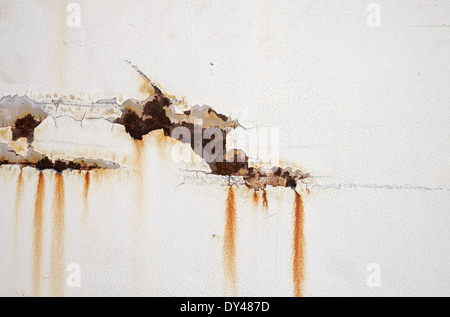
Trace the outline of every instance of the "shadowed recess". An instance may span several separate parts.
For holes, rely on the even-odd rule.
[[[296,192],[295,191],[294,211],[294,221],[293,244],[293,272],[294,294],[295,297],[303,297],[302,289],[304,277],[304,254],[305,250],[304,231],[304,214],[303,203],[301,195]]]

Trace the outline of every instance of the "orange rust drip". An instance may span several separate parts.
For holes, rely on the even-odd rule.
[[[225,284],[225,291],[228,295],[233,296],[237,296],[237,283],[236,260],[236,227],[237,221],[236,210],[235,197],[234,192],[232,187],[230,186],[228,190],[228,194],[226,204],[225,233],[224,237],[223,254],[224,262]]]
[[[15,213],[14,234],[14,252],[16,252],[17,243],[18,235],[18,224],[20,208],[20,204],[22,195],[23,181],[23,172],[21,168],[18,178],[16,190],[15,205]]]
[[[293,245],[293,271],[294,293],[294,297],[302,297],[302,286],[304,278],[304,254],[305,250],[304,239],[304,212],[303,203],[301,195],[295,192],[294,213],[294,222]]]
[[[256,206],[258,205],[258,195],[256,191],[253,192],[252,202],[253,200],[253,205]]]
[[[41,267],[42,255],[42,229],[43,211],[43,207],[45,192],[45,181],[44,174],[40,171],[39,175],[36,194],[35,199],[35,210],[33,228],[34,226],[33,251],[33,280],[32,284],[33,288],[33,295],[36,297],[40,296]]]
[[[64,177],[60,174],[55,174],[56,180],[54,196],[55,198],[54,203],[53,226],[53,233],[51,259],[52,276],[51,283],[52,295],[59,297],[64,296],[64,276],[65,272],[64,265],[64,239],[65,217],[64,213],[65,211],[65,198]]]
[[[142,224],[142,218],[144,214],[144,182],[143,167],[144,145],[144,140],[133,140],[135,145],[136,157],[136,185],[135,183],[137,197],[136,197],[138,222]]]
[[[266,210],[268,207],[268,201],[267,194],[266,190],[263,190],[262,199],[263,197],[263,206]]]
[[[89,171],[86,171],[85,177],[84,180],[84,189],[83,193],[84,199],[84,207],[83,220],[85,220],[87,219],[89,214],[88,201],[90,185],[90,175]]]

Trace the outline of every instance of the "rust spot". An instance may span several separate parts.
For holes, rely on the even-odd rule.
[[[236,237],[237,229],[236,231],[237,220],[235,200],[234,192],[232,187],[230,186],[228,190],[228,194],[226,203],[225,216],[225,229],[223,249],[224,266],[225,280],[225,291],[228,295],[233,296],[237,296],[237,283],[236,260]]]
[[[84,192],[83,190],[84,203],[83,210],[84,208],[83,218],[84,222],[86,220],[89,214],[89,210],[88,201],[90,185],[90,172],[88,171],[86,171],[84,181]]]
[[[294,222],[293,245],[293,272],[294,294],[295,297],[302,297],[302,286],[304,278],[304,254],[305,250],[304,233],[303,231],[304,227],[304,212],[303,203],[301,195],[295,192],[294,211]]]
[[[266,209],[268,209],[268,201],[267,194],[266,190],[263,190],[262,196],[263,200],[263,207]]]
[[[35,297],[40,296],[41,267],[42,257],[42,229],[43,211],[43,207],[45,192],[45,179],[44,174],[40,171],[39,175],[36,193],[35,200],[35,207],[34,222],[33,226],[34,230],[33,247],[33,293]]]
[[[64,284],[65,280],[64,276],[65,272],[64,263],[64,249],[65,209],[65,199],[64,176],[60,174],[55,174],[56,182],[54,192],[54,200],[53,227],[53,234],[51,256],[51,270],[52,268],[51,288],[53,296],[59,297],[64,296]]]

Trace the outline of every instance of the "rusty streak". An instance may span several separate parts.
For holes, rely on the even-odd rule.
[[[258,195],[256,191],[257,190],[254,190],[252,199],[253,201],[253,205],[256,206],[258,205]]]
[[[20,209],[20,204],[22,195],[23,179],[23,171],[21,168],[20,171],[18,178],[16,190],[15,205],[15,213],[14,234],[14,254],[16,253],[18,234],[18,224]]]
[[[267,194],[266,190],[263,190],[262,196],[263,200],[263,206],[266,210],[268,207],[268,201]]]
[[[236,225],[237,219],[236,212],[235,197],[234,192],[232,187],[230,186],[228,190],[228,194],[226,204],[225,227],[225,232],[223,250],[224,263],[225,283],[225,292],[230,296],[237,296],[237,283],[236,260]]]
[[[304,239],[304,212],[303,203],[301,195],[295,192],[294,213],[294,221],[293,244],[293,271],[294,293],[294,297],[302,297],[302,286],[304,278],[304,254],[305,250]]]
[[[33,226],[34,228],[33,251],[33,293],[35,297],[41,296],[40,295],[41,265],[42,255],[42,229],[43,211],[43,207],[45,192],[45,179],[44,174],[40,171],[39,175],[36,194],[35,199],[35,207],[34,222]]]
[[[51,257],[51,266],[52,272],[51,285],[52,295],[59,297],[64,296],[64,276],[65,272],[64,263],[64,238],[65,216],[64,214],[65,210],[65,199],[64,176],[61,174],[55,174],[56,182],[54,192],[55,201],[54,202],[53,225],[53,233]]]
[[[89,210],[88,201],[90,185],[90,172],[88,171],[86,171],[84,181],[84,189],[83,193],[84,201],[84,207],[83,220],[85,221],[87,218],[89,214]]]

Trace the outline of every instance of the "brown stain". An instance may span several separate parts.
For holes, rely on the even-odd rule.
[[[55,180],[56,180],[54,192],[54,204],[53,223],[51,259],[51,285],[52,295],[58,297],[64,296],[65,269],[64,260],[64,240],[65,232],[64,234],[65,224],[65,199],[64,176],[61,174],[55,174]]]
[[[149,81],[145,80],[142,80],[140,84],[140,93],[142,93],[144,97],[145,96],[151,95],[155,94],[155,90],[154,88]]]
[[[295,191],[294,212],[294,221],[293,244],[293,272],[294,294],[295,297],[302,297],[302,289],[304,278],[304,257],[305,249],[304,226],[304,212],[302,196]]]
[[[225,293],[230,296],[237,296],[237,281],[236,258],[236,246],[237,220],[235,199],[235,195],[232,187],[230,186],[228,190],[228,194],[226,202],[225,215],[225,228],[223,250],[224,265],[225,283]]]
[[[18,178],[16,190],[15,203],[15,210],[14,217],[15,215],[14,230],[14,254],[16,253],[18,234],[18,225],[20,209],[21,199],[22,201],[23,181],[23,171],[21,168],[20,171]]]
[[[0,139],[5,140],[7,140],[12,137],[10,135],[11,131],[10,133],[10,128],[6,128],[0,127]]]
[[[263,205],[264,209],[266,209],[267,211],[268,207],[268,202],[267,191],[265,190],[263,190],[262,197],[263,201]]]
[[[144,182],[145,182],[143,173],[144,161],[144,155],[145,147],[144,140],[138,140],[132,139],[135,147],[136,157],[135,175],[136,179],[135,187],[136,186],[135,190],[137,195],[136,200],[137,204],[137,208],[138,222],[141,222],[141,218],[144,213],[144,198],[145,194],[144,189]]]
[[[133,178],[134,176],[134,193],[136,196],[134,200],[134,211],[131,220],[132,220],[134,229],[132,235],[132,256],[131,260],[134,274],[133,277],[136,281],[136,287],[145,287],[143,283],[144,279],[141,277],[146,274],[145,272],[146,268],[146,264],[143,260],[142,256],[146,251],[143,237],[146,236],[145,196],[145,183],[144,174],[145,152],[145,138],[138,140],[133,139],[135,150],[135,168]]]
[[[253,193],[252,199],[254,207],[255,206],[259,205],[258,204],[258,200],[259,200],[257,192],[254,190]]]
[[[43,212],[43,208],[45,193],[45,179],[44,174],[40,171],[39,175],[36,193],[35,198],[35,210],[33,227],[34,231],[33,246],[33,273],[32,275],[33,279],[32,283],[33,291],[33,295],[36,297],[40,296],[41,267],[42,257],[42,234]]]
[[[88,171],[86,171],[84,179],[83,196],[84,201],[83,206],[83,221],[86,221],[89,215],[89,207],[88,202],[89,204],[88,197],[89,199],[90,180],[90,172]]]

